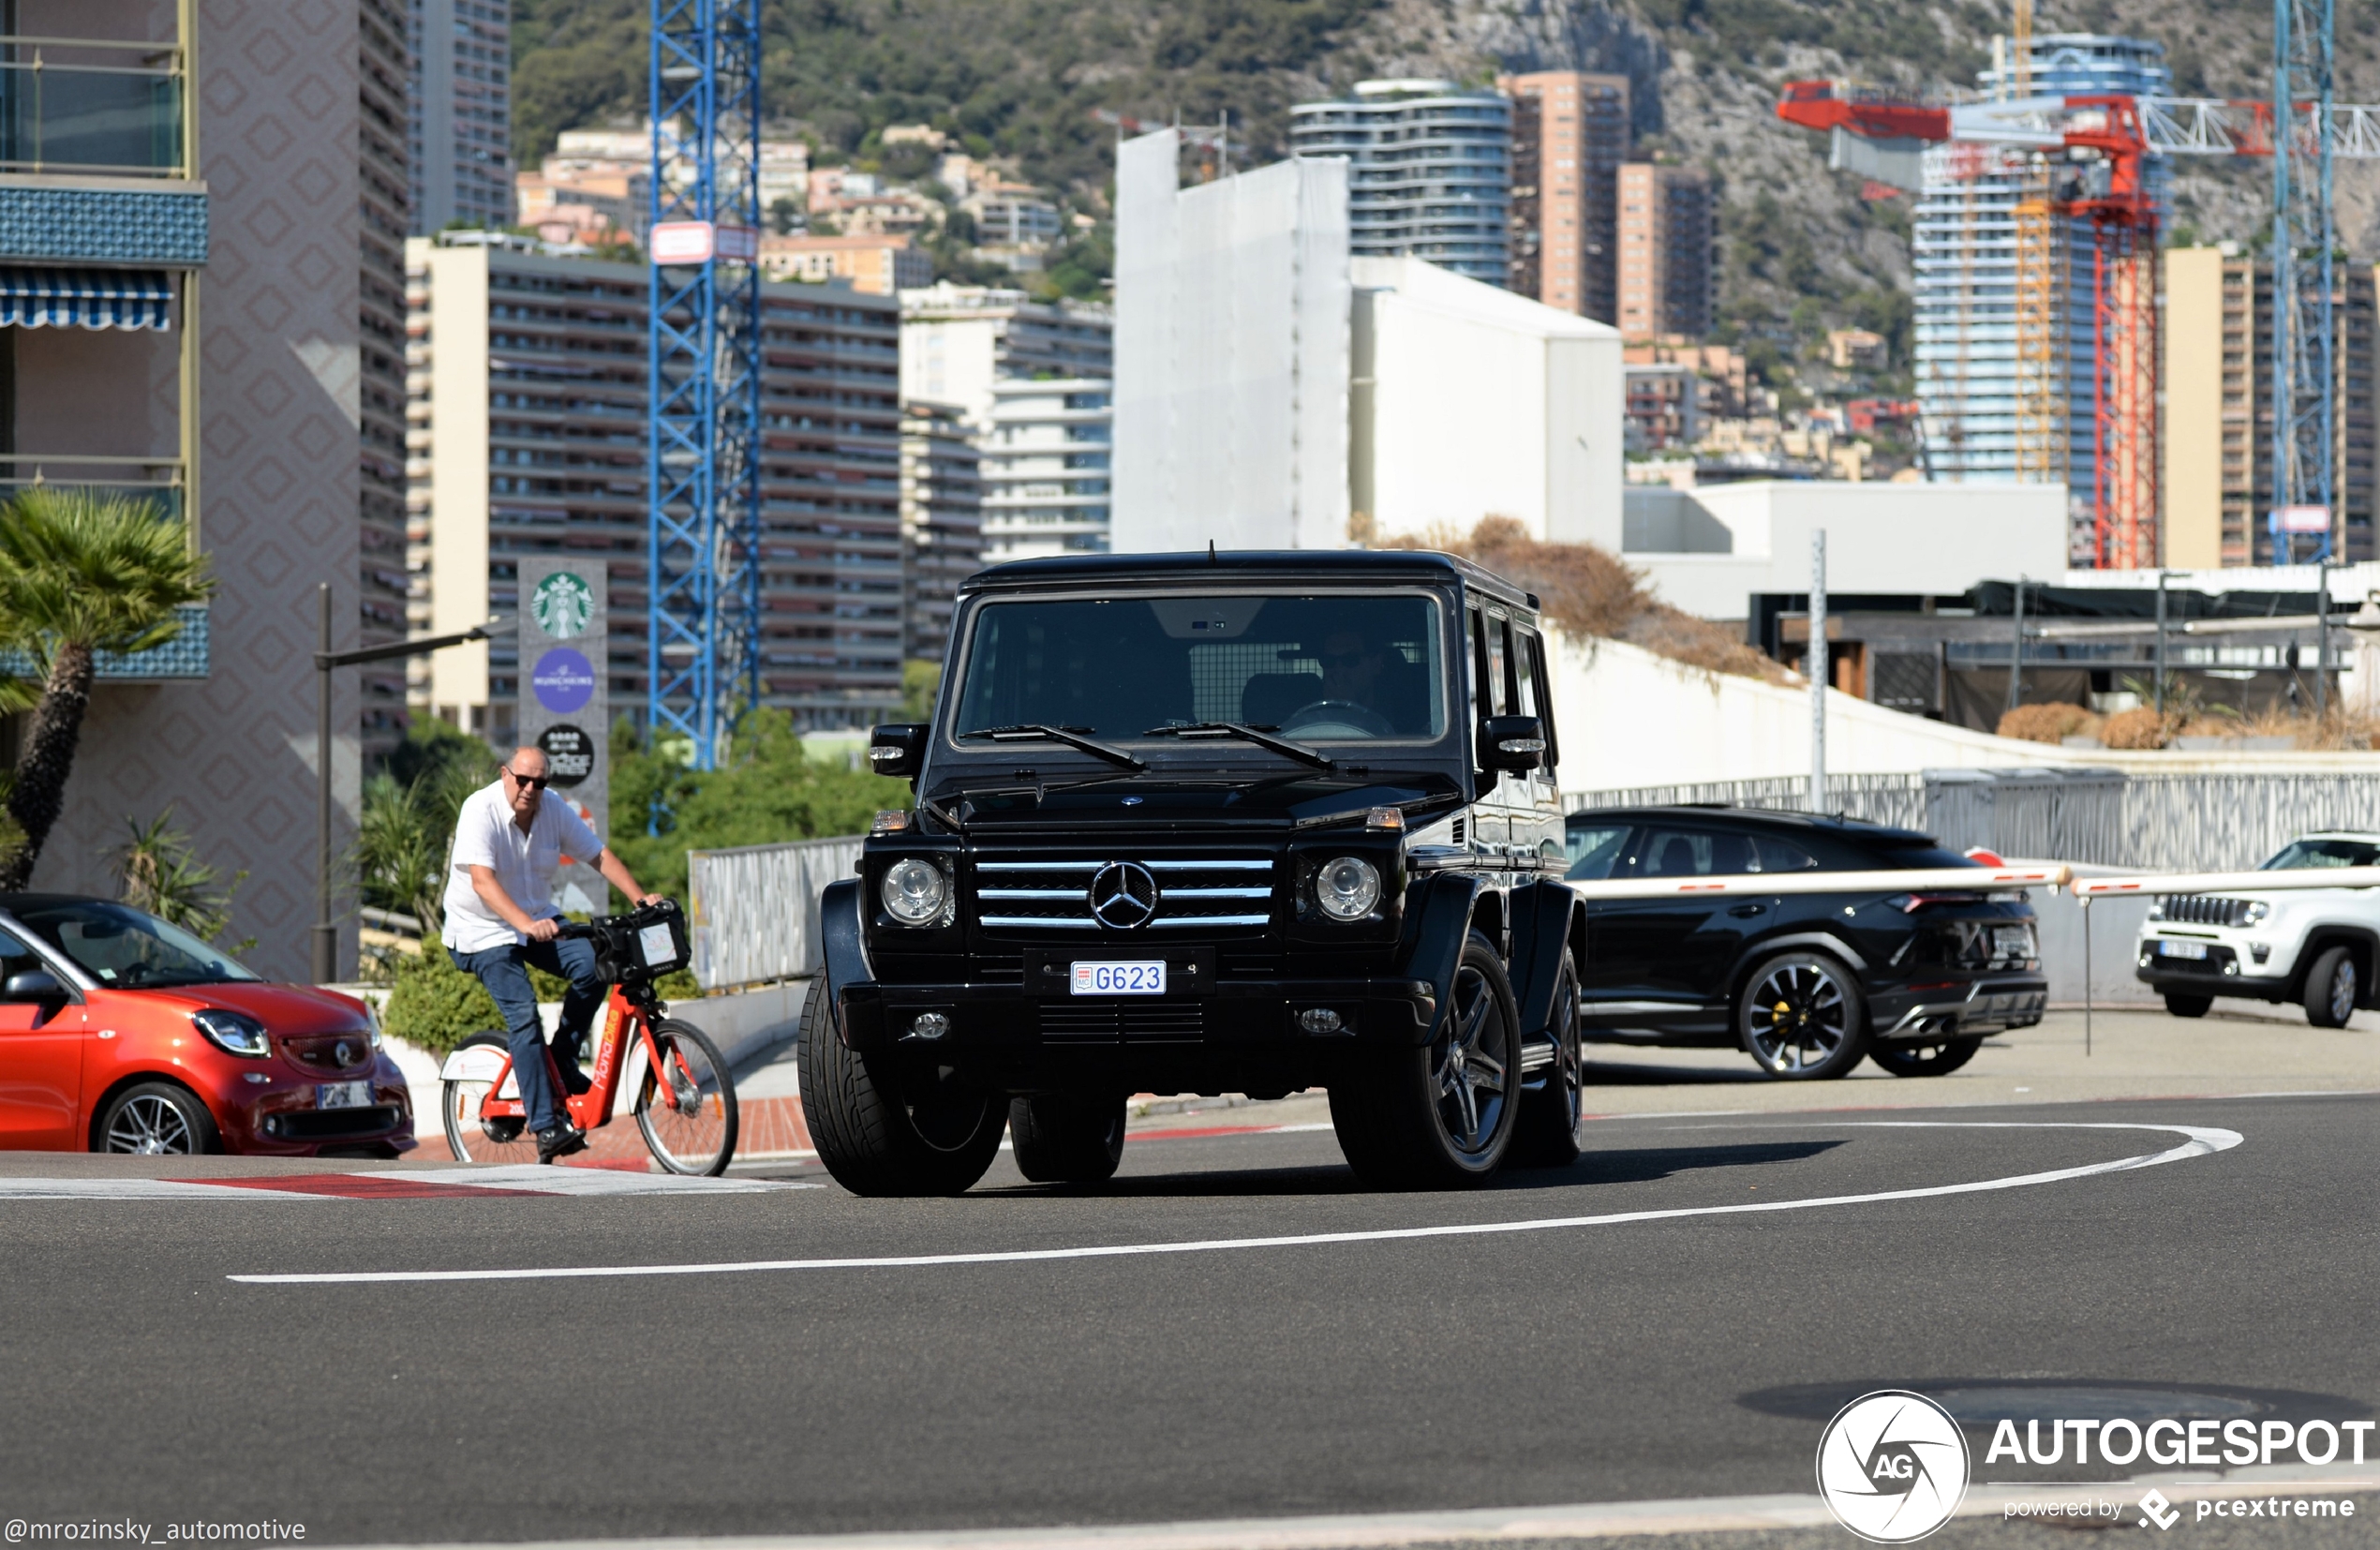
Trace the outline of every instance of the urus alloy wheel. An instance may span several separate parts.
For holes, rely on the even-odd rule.
[[[1837,961],[1822,953],[1795,952],[1770,959],[1753,970],[1739,1003],[1738,1026],[1743,1046],[1765,1073],[1784,1080],[1824,1080],[1844,1075],[1866,1054],[1868,1039],[1864,1000],[1854,980]]]

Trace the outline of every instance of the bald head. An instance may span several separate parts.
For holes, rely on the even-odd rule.
[[[503,783],[508,802],[516,817],[525,824],[533,818],[541,802],[548,772],[547,757],[540,748],[526,745],[515,749],[503,768]]]

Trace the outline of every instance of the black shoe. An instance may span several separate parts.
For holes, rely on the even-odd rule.
[[[537,1134],[538,1160],[540,1164],[552,1164],[558,1158],[587,1150],[586,1133],[564,1123]]]
[[[591,1091],[591,1080],[582,1068],[573,1064],[560,1067],[560,1080],[565,1090],[572,1096],[583,1095]]]

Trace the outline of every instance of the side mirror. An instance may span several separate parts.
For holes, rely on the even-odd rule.
[[[63,984],[51,973],[45,970],[30,970],[11,974],[0,989],[0,999],[9,1003],[45,1003],[67,1000],[69,995]]]
[[[870,766],[876,774],[888,777],[914,780],[920,770],[930,728],[922,723],[878,724],[873,730],[868,754]]]
[[[1541,722],[1536,716],[1510,715],[1482,718],[1480,723],[1478,741],[1478,762],[1482,770],[1524,772],[1538,769],[1541,764],[1546,747]]]

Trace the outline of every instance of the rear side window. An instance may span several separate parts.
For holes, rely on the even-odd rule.
[[[1755,852],[1758,864],[1755,870],[1764,872],[1784,872],[1820,869],[1817,861],[1808,852],[1788,841],[1762,835],[1755,841]]]
[[[1571,880],[1602,880],[1610,878],[1625,851],[1629,829],[1627,826],[1572,826],[1565,827],[1569,864],[1565,878]]]

